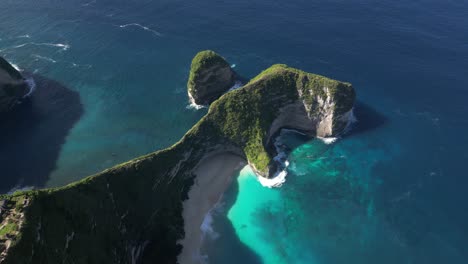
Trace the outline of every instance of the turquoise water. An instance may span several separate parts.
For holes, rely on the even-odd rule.
[[[244,169],[226,194],[213,223],[217,238],[206,242],[203,251],[212,263],[466,263],[468,258],[468,219],[466,166],[468,138],[468,76],[468,34],[468,4],[463,1],[303,1],[234,1],[139,0],[131,1],[116,0],[0,1],[0,54],[32,74],[40,85],[30,110],[18,114],[18,118],[0,125],[0,192],[27,186],[60,186],[137,156],[169,146],[178,140],[207,111],[187,109],[186,84],[191,57],[200,49],[213,49],[225,56],[241,75],[250,78],[274,63],[281,63],[353,83],[360,101],[356,108],[357,122],[349,134],[331,145],[290,135],[284,139],[290,149],[288,175],[282,187],[270,189],[261,186],[248,169]]]

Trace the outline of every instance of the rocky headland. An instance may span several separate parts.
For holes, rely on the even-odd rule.
[[[233,83],[232,74],[222,67],[207,66],[203,64],[202,78],[191,71],[190,80],[211,80],[224,89],[216,89],[216,94],[207,90],[205,99],[197,103],[212,103],[206,115],[184,135],[182,139],[171,147],[135,159],[61,188],[28,191],[0,197],[22,215],[20,224],[10,225],[7,231],[0,229],[0,243],[8,240],[8,246],[0,246],[6,263],[197,263],[197,244],[200,240],[200,224],[204,216],[221,196],[228,184],[233,172],[247,162],[260,177],[273,177],[277,171],[277,165],[273,158],[277,154],[273,144],[273,140],[282,128],[296,129],[311,136],[332,137],[341,135],[351,120],[356,96],[351,84],[334,80],[279,64],[271,66],[242,87],[225,93],[227,87]],[[221,62],[211,62],[207,65],[226,64]],[[5,211],[3,219],[7,218],[10,211]],[[197,71],[192,62],[192,71]]]
[[[222,57],[213,51],[209,50],[205,50],[200,52],[193,58],[188,82],[187,86],[188,90],[188,94],[191,102],[197,105],[208,105],[218,98],[224,93],[234,86],[236,79],[236,74],[232,69],[229,63]]]

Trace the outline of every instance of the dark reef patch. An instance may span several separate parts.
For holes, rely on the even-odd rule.
[[[38,75],[24,74],[28,77],[32,76],[36,84],[36,90],[30,97],[25,99],[13,112],[0,118],[0,166],[1,170],[0,193],[4,193],[16,187],[33,186],[42,188],[47,181],[50,174],[55,168],[60,151],[70,130],[83,114],[83,107],[78,93],[73,91],[56,81]]]

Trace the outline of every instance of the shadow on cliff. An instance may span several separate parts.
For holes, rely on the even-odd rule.
[[[354,124],[351,131],[345,136],[347,137],[359,134],[368,132],[376,129],[382,126],[386,123],[388,119],[383,115],[375,110],[374,108],[367,104],[362,102],[358,101],[355,106],[354,110],[354,114],[358,122]]]
[[[203,248],[202,249],[202,254],[208,254],[208,263],[238,264],[241,261],[246,264],[261,264],[263,263],[260,257],[242,242],[240,240],[232,224],[226,215],[228,210],[233,206],[236,201],[239,190],[238,182],[236,178],[240,174],[237,172],[234,176],[230,187],[223,196],[223,207],[224,211],[222,216],[217,216],[213,224],[213,229],[219,236],[216,240],[208,239]]]
[[[36,85],[36,89],[29,98],[25,99],[14,111],[6,116],[0,117],[0,193],[4,193],[14,188],[29,186],[43,187],[47,181],[50,174],[55,168],[60,151],[70,130],[83,114],[83,107],[78,93],[69,89],[56,81],[38,75],[24,74],[34,78]]]

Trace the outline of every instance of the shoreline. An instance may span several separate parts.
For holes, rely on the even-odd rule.
[[[233,154],[228,153],[224,153],[209,157],[202,161],[197,167],[194,172],[196,175],[195,181],[188,194],[188,199],[183,202],[183,212],[185,236],[179,243],[183,246],[182,252],[178,257],[178,262],[182,264],[190,264],[203,263],[203,258],[200,253],[200,249],[202,245],[205,232],[202,228],[206,217],[218,203],[229,186],[235,173],[244,167],[247,163],[243,158]]]

